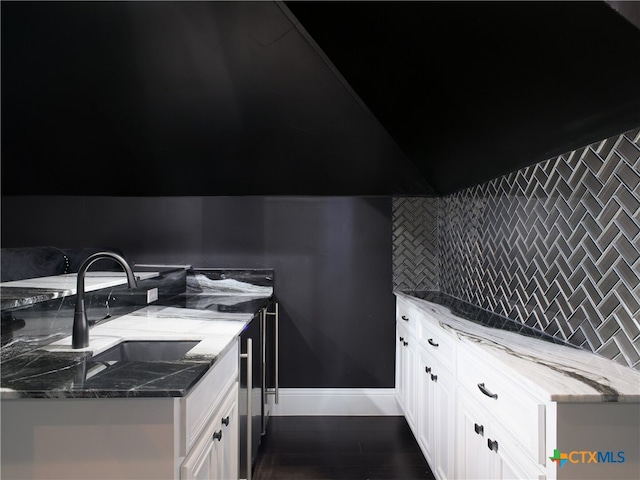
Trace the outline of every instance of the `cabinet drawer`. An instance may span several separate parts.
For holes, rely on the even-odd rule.
[[[396,320],[398,324],[402,325],[413,335],[417,334],[419,320],[421,315],[418,309],[402,298],[397,298],[396,305]]]
[[[483,407],[493,417],[504,432],[508,434],[516,445],[531,459],[541,465],[545,465],[546,461],[545,434],[545,404],[534,398],[518,384],[496,370],[482,358],[472,357],[465,352],[458,360],[458,377],[461,385],[473,400]]]
[[[238,363],[239,359],[238,342],[234,342],[232,347],[220,358],[216,362],[213,367],[209,370],[190,394],[181,400],[181,418],[183,419],[181,435],[181,455],[186,454],[205,427],[215,407],[221,400],[223,395],[228,389],[230,385],[238,380]]]
[[[456,340],[433,320],[428,314],[423,313],[420,320],[418,332],[418,337],[420,345],[434,357],[438,361],[455,373],[455,348]]]

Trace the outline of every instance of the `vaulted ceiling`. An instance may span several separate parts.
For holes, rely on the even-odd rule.
[[[481,182],[640,125],[640,30],[604,2],[585,1],[547,2],[540,1],[526,2],[437,1],[425,2],[299,2],[285,2],[309,34],[437,192],[447,193]]]
[[[450,193],[640,125],[640,29],[604,2],[458,2],[305,1],[295,2],[49,2],[2,2],[2,194],[145,195],[438,195]]]

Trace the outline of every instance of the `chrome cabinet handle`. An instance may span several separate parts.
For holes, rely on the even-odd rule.
[[[475,433],[483,436],[484,434],[484,429],[483,425],[480,425],[476,423],[474,423],[474,427]]]
[[[439,344],[434,342],[432,338],[428,339],[428,343],[432,346],[437,347],[439,346]]]
[[[214,433],[212,437],[212,441],[216,440],[221,441],[222,435],[222,430],[219,431]]]
[[[480,383],[477,385],[481,392],[487,396],[492,398],[497,399],[498,397],[499,396],[495,393],[493,393],[486,388],[484,384],[485,383]]]
[[[221,421],[222,425],[227,426],[229,425],[230,417],[228,416],[224,418],[223,417]]]
[[[489,437],[487,444],[488,448],[493,451],[496,452],[498,451],[498,442],[495,440],[491,440]]]
[[[404,320],[408,322],[410,319],[407,317],[403,315],[400,317]]]

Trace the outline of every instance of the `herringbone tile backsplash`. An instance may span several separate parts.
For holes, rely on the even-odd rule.
[[[520,170],[480,185],[440,198],[393,198],[394,289],[435,289],[521,322],[640,370],[640,128]]]
[[[437,228],[439,198],[419,198],[394,198],[392,207],[393,227],[392,239],[393,251],[393,283],[394,289],[414,290],[439,290],[439,268]]]

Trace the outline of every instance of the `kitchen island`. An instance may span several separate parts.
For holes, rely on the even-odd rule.
[[[204,473],[211,478],[237,477],[238,439],[238,390],[239,336],[255,316],[273,300],[273,271],[267,270],[188,270],[180,294],[163,297],[160,284],[160,301],[144,306],[127,307],[128,313],[104,319],[91,328],[89,348],[73,350],[69,332],[63,336],[55,321],[43,319],[42,307],[37,317],[40,325],[50,326],[54,334],[43,330],[36,335],[26,326],[21,331],[29,331],[32,338],[21,338],[19,329],[6,345],[12,355],[3,355],[0,392],[2,403],[2,477],[8,478],[189,478]],[[125,341],[178,341],[193,340],[195,345],[177,360],[93,361],[94,357]],[[11,316],[30,319],[26,311],[16,310]],[[169,290],[175,291],[174,276]],[[144,279],[138,286],[144,290]]]

